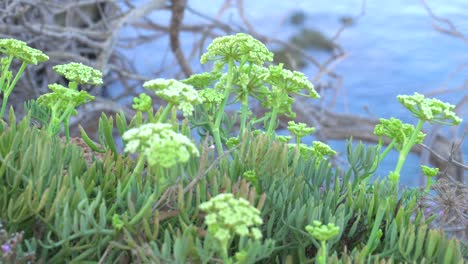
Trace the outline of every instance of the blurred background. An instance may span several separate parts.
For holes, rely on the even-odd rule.
[[[335,162],[339,165],[346,164],[345,139],[375,143],[376,139],[371,132],[380,117],[386,118],[395,117],[414,125],[417,121],[396,99],[397,95],[417,92],[455,104],[458,115],[466,120],[459,127],[427,126],[423,129],[428,135],[424,143],[427,148],[417,146],[403,169],[402,184],[409,186],[425,184],[418,165],[423,164],[441,167],[444,175],[464,183],[467,179],[468,143],[464,138],[468,130],[468,48],[468,1],[460,0],[409,1],[405,0],[382,1],[341,0],[332,2],[324,0],[303,1],[183,0],[164,1],[87,0],[1,0],[0,5],[0,38],[17,38],[48,54],[51,60],[41,65],[29,67],[10,100],[16,111],[21,114],[23,102],[48,92],[47,85],[54,82],[65,82],[51,70],[53,65],[75,61],[98,68],[104,73],[105,81],[102,87],[81,87],[97,97],[95,101],[82,107],[72,123],[75,129],[73,135],[78,136],[76,128],[80,123],[89,134],[95,134],[100,112],[113,115],[123,110],[130,118],[133,114],[131,103],[133,97],[144,91],[141,86],[144,81],[156,78],[182,78],[208,69],[200,65],[199,58],[213,38],[239,32],[245,32],[264,42],[275,55],[275,62],[284,63],[286,68],[304,72],[322,96],[321,100],[297,100],[295,106],[297,120],[316,127],[317,132],[303,143],[309,143],[314,140],[324,141],[340,152]],[[376,173],[384,178],[396,163],[396,153],[391,153]],[[162,102],[155,100],[155,109]],[[279,128],[279,134],[284,132],[284,126]]]

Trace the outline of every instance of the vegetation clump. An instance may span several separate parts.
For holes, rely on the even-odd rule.
[[[75,63],[53,67],[69,81],[68,88],[58,84],[49,85],[52,92],[26,104],[28,113],[23,120],[17,121],[14,110],[10,109],[7,123],[0,122],[0,220],[0,262],[15,263],[212,263],[392,263],[463,263],[467,246],[456,239],[447,237],[442,230],[430,228],[436,216],[421,205],[434,186],[432,180],[424,190],[400,190],[399,181],[402,168],[410,148],[423,141],[422,124],[434,122],[455,125],[460,122],[451,105],[416,95],[397,97],[419,120],[416,127],[393,118],[382,119],[373,132],[381,138],[377,146],[347,143],[348,168],[343,170],[332,165],[328,158],[337,154],[330,146],[318,141],[308,145],[300,139],[314,132],[315,128],[292,121],[287,124],[291,136],[277,136],[278,116],[283,115],[295,118],[291,107],[296,96],[320,97],[304,74],[284,69],[282,65],[263,65],[273,60],[273,55],[261,42],[246,34],[215,38],[201,59],[201,63],[212,63],[212,70],[180,81],[157,79],[146,82],[144,86],[166,101],[166,106],[155,111],[150,96],[143,93],[134,99],[135,116],[129,121],[123,113],[111,118],[102,113],[99,123],[99,144],[90,139],[81,127],[81,138],[96,155],[90,160],[84,157],[83,148],[71,142],[65,144],[59,137],[62,122],[67,140],[69,117],[77,112],[79,106],[93,99],[91,95],[77,89],[78,84],[102,85],[102,73],[87,66]],[[0,50],[6,57],[2,58],[1,90],[5,99],[11,91],[11,49],[1,48],[5,40],[0,40]],[[400,154],[395,170],[375,181],[368,180],[392,148]],[[261,116],[255,116],[249,108],[254,99],[268,111]],[[225,115],[225,107],[239,101],[242,109],[233,117]],[[123,140],[125,147],[123,152],[118,152],[112,133],[115,127]],[[432,178],[438,173],[437,168],[422,167],[424,173]],[[32,118],[43,121],[44,127],[29,126]],[[36,51],[37,61],[47,58]],[[384,148],[384,137],[390,138],[390,144]],[[176,111],[182,111],[184,118],[181,122]],[[233,126],[240,124],[240,132]],[[287,143],[294,137],[296,143]]]

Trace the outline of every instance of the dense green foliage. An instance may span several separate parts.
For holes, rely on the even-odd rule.
[[[64,112],[55,105],[39,104],[34,101],[27,103],[28,115],[18,123],[12,108],[7,122],[0,121],[0,216],[3,226],[0,232],[0,263],[149,263],[387,263],[463,263],[464,246],[455,238],[450,239],[440,230],[428,227],[435,216],[425,214],[420,202],[428,192],[416,190],[399,190],[396,177],[369,181],[388,150],[381,151],[382,144],[375,146],[347,143],[348,169],[335,168],[326,157],[336,154],[326,143],[314,142],[310,147],[300,142],[300,138],[315,131],[304,124],[290,122],[289,127],[296,138],[296,144],[287,144],[289,139],[275,135],[278,114],[294,115],[291,109],[294,94],[319,97],[303,74],[284,70],[281,65],[262,69],[264,61],[271,61],[272,56],[263,44],[244,34],[214,40],[202,62],[216,61],[212,73],[195,75],[183,81],[155,79],[145,85],[168,99],[168,107],[153,112],[150,97],[141,96],[135,100],[136,115],[129,121],[121,113],[113,118],[102,114],[99,123],[99,144],[92,141],[81,127],[82,140],[88,147],[80,146],[68,140],[67,121],[78,103],[70,96]],[[377,134],[396,138],[390,147],[405,144],[417,144],[420,131],[405,124],[382,122]],[[240,114],[241,134],[235,135],[233,127],[236,118],[229,119],[223,111],[232,94],[242,104]],[[50,127],[52,108],[64,117],[56,120],[55,128],[63,122],[67,141],[60,139],[57,131],[30,126],[31,117],[37,119],[46,128]],[[59,94],[62,89],[76,89],[76,82],[101,77],[86,67],[89,77],[78,76],[82,65],[72,64],[74,71],[69,87],[54,91]],[[271,112],[263,117],[253,117],[247,108],[249,96],[257,99]],[[119,152],[112,134],[116,129],[126,144],[124,152]],[[196,126],[201,138],[198,143],[193,143],[192,131]],[[188,119],[178,122],[176,110],[181,110]],[[90,151],[93,159],[84,158]]]

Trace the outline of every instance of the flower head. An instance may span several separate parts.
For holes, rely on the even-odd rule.
[[[335,223],[330,223],[327,225],[322,224],[320,221],[314,220],[316,221],[313,221],[312,225],[307,225],[305,229],[311,236],[320,241],[325,241],[329,240],[339,234],[339,227],[334,224]]]
[[[203,72],[205,73],[195,74],[191,75],[190,77],[181,81],[183,83],[190,85],[199,89],[204,89],[212,85],[215,81],[219,80],[221,73],[217,72],[212,72],[214,73],[208,72]]]
[[[71,82],[79,84],[86,84],[99,85],[103,84],[102,76],[102,72],[91,67],[78,63],[73,62],[67,64],[57,65],[53,67],[53,70],[57,72],[60,75],[64,77]]]
[[[270,52],[265,45],[248,34],[243,33],[239,33],[235,35],[226,36],[215,38],[207,48],[207,52],[202,55],[200,60],[202,64],[212,61],[218,60],[226,64],[230,59],[241,63],[248,62],[254,64],[261,65],[265,62],[273,60],[273,53]]]
[[[242,198],[237,199],[230,193],[222,193],[212,198],[208,201],[200,204],[199,208],[206,213],[205,222],[208,226],[208,232],[212,233],[220,242],[225,243],[236,234],[245,237],[251,237],[255,239],[260,239],[262,236],[261,231],[257,228],[255,226],[261,225],[263,222],[258,209],[250,205],[248,201]]]
[[[138,152],[145,157],[150,165],[158,165],[162,167],[168,168],[173,166],[180,162],[184,163],[188,161],[191,155],[198,156],[199,154],[198,150],[194,144],[187,137],[172,130],[172,125],[163,123],[151,123],[147,124],[144,124],[136,128],[130,129],[121,136],[125,143],[125,152]]]
[[[403,124],[401,120],[394,118],[387,119],[381,118],[380,123],[375,126],[374,130],[374,134],[378,136],[385,136],[391,139],[397,140],[395,146],[397,150],[401,150],[404,144],[407,144],[407,141],[410,137],[414,131],[415,127],[413,125],[404,123]],[[425,139],[425,134],[420,131],[416,137],[416,144],[420,143]]]
[[[263,80],[275,87],[277,87],[284,90],[287,94],[295,93],[299,95],[302,90],[307,90],[309,94],[307,96],[311,98],[320,98],[320,96],[314,89],[313,85],[303,73],[295,71],[291,71],[283,68],[283,63],[278,65],[273,65],[269,67],[269,71],[262,76]]]
[[[314,141],[312,144],[312,149],[311,147],[312,154],[320,159],[322,159],[326,156],[331,156],[336,155],[336,151],[335,151],[328,145],[322,142],[318,141]]]
[[[72,89],[67,88],[59,84],[51,84],[47,86],[54,92],[41,95],[37,100],[37,104],[43,105],[51,109],[55,107],[60,113],[64,112],[67,108],[71,106],[75,108],[83,104],[94,100],[94,96],[90,95],[85,91],[79,91]],[[73,114],[76,114],[76,110],[74,110]]]
[[[4,254],[8,254],[11,250],[11,246],[10,245],[6,243],[5,245],[4,243],[1,247]]]
[[[421,167],[423,174],[429,178],[431,178],[437,175],[439,171],[439,168],[433,168],[423,165],[421,165]]]
[[[192,86],[176,80],[172,79],[163,79],[159,78],[157,79],[151,80],[144,83],[142,87],[153,90],[157,96],[175,105],[183,112],[184,116],[191,116],[194,110],[194,105],[200,104],[202,103],[202,99],[197,92]]]
[[[41,62],[48,61],[49,57],[39,50],[30,47],[24,42],[19,40],[13,39],[0,39],[0,52],[17,58],[22,61],[28,64],[32,64],[36,65]]]
[[[218,91],[214,89],[209,88],[205,88],[205,89],[198,91],[198,93],[201,98],[203,103],[207,103],[217,105],[221,103],[224,98],[224,95]]]
[[[452,125],[457,125],[461,123],[462,119],[458,117],[454,111],[455,106],[451,104],[443,102],[437,99],[425,98],[423,94],[415,93],[412,95],[398,95],[397,97],[401,104],[402,103],[404,107],[411,111],[417,118],[425,121],[438,123]]]
[[[143,93],[142,93],[137,97],[133,98],[133,102],[132,106],[135,110],[143,112],[148,112],[152,107],[152,101],[151,97]]]
[[[307,135],[312,134],[315,130],[315,128],[313,127],[306,127],[308,126],[304,123],[297,123],[293,121],[289,121],[288,124],[288,130],[298,138],[302,138]]]

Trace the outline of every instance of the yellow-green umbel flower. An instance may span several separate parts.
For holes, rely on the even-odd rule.
[[[57,72],[60,75],[66,78],[70,82],[69,88],[76,89],[76,84],[84,84],[99,85],[103,84],[102,76],[102,72],[91,67],[85,65],[81,63],[72,62],[67,64],[57,65],[53,67],[53,70]]]
[[[85,91],[79,91],[67,88],[59,84],[51,84],[47,86],[54,92],[41,95],[37,100],[37,103],[45,106],[51,109],[55,107],[59,114],[63,113],[68,107],[75,108],[90,101],[94,100],[95,97],[89,94]],[[76,110],[74,110],[72,115],[76,114]]]
[[[241,63],[249,62],[253,64],[261,65],[266,62],[273,60],[273,53],[270,52],[265,45],[248,34],[243,33],[239,33],[235,35],[226,36],[215,38],[207,48],[207,52],[202,55],[200,61],[203,65],[209,61],[220,61],[223,63],[227,63],[230,59]]]
[[[443,124],[452,125],[459,125],[463,120],[454,113],[455,106],[451,104],[443,102],[437,99],[425,98],[423,94],[415,93],[412,95],[398,95],[397,97],[399,101],[419,119],[425,121]]]
[[[14,57],[28,64],[32,64],[36,65],[41,62],[48,61],[49,57],[41,51],[30,47],[24,42],[19,40],[13,39],[0,39],[0,53],[6,54],[6,55]]]
[[[165,100],[171,104],[176,106],[183,112],[184,116],[191,116],[194,110],[194,105],[201,104],[202,100],[198,93],[192,86],[173,79],[163,79],[160,78],[148,81],[143,84],[143,87],[154,91],[157,96]]]
[[[75,108],[94,99],[94,96],[90,95],[85,91],[78,91],[74,89],[70,89],[63,86],[59,84],[50,84],[48,87],[54,92],[42,95],[37,99],[37,103],[46,107],[50,110],[51,117],[50,122],[47,129],[49,133],[53,135],[59,132],[60,124],[64,122],[65,134],[68,142],[69,139],[69,122],[71,115],[75,115],[77,113]]]
[[[321,159],[325,157],[326,156],[331,156],[336,155],[336,151],[335,151],[328,145],[322,142],[318,141],[314,141],[312,144],[312,151],[313,155]]]
[[[328,225],[324,225],[319,221],[315,220],[311,225],[307,225],[305,229],[312,237],[320,241],[321,248],[319,253],[317,257],[317,263],[326,264],[327,262],[328,248],[327,250],[326,242],[339,234],[340,229],[333,223],[329,223]]]
[[[329,240],[339,234],[339,227],[337,227],[334,223],[330,223],[327,225],[322,224],[320,221],[314,220],[316,221],[313,221],[312,225],[308,225],[306,226],[306,230],[311,236],[320,241],[325,241]]]
[[[215,89],[207,88],[199,91],[198,92],[199,96],[202,98],[202,102],[205,104],[209,104],[218,105],[221,103],[224,98],[224,95],[216,90]]]
[[[296,71],[292,71],[283,68],[283,63],[278,65],[272,65],[269,67],[269,71],[265,73],[262,77],[267,83],[271,84],[273,88],[276,87],[281,89],[288,94],[298,94],[306,96],[312,98],[320,98],[320,96],[315,90],[313,85],[303,73]],[[309,94],[302,94],[301,91],[306,90]]]
[[[133,102],[132,106],[135,110],[143,112],[148,112],[151,108],[152,110],[152,101],[151,97],[143,93],[142,93],[137,97],[133,98]]]
[[[421,165],[421,168],[424,175],[428,178],[426,186],[426,191],[429,191],[431,187],[434,182],[434,180],[433,178],[438,175],[439,169],[440,168],[434,168],[423,165]]]
[[[260,226],[263,222],[258,209],[254,207],[246,200],[242,198],[237,199],[230,193],[222,193],[212,198],[208,201],[200,204],[199,208],[208,214],[205,217],[205,223],[208,227],[208,231],[226,247],[232,237],[236,234],[242,237],[250,237],[256,240],[261,239],[262,235],[260,230],[254,226]]]
[[[0,93],[3,97],[0,113],[0,119],[5,114],[8,99],[21,76],[28,64],[32,64],[36,65],[40,62],[46,61],[50,58],[39,50],[29,47],[25,42],[14,39],[0,39],[0,53],[7,55],[0,58]],[[22,62],[16,74],[14,75],[10,68],[14,58],[18,59]]]
[[[205,72],[198,74],[194,74],[187,78],[188,79],[181,80],[181,82],[194,87],[200,90],[206,88],[210,86],[216,81],[218,81],[222,74],[218,72],[213,72],[215,73],[209,72]]]
[[[380,123],[375,126],[374,130],[374,134],[378,136],[385,136],[391,139],[395,140],[395,148],[400,151],[404,145],[408,143],[407,141],[414,132],[415,128],[413,125],[404,123],[403,124],[401,120],[394,118],[387,119],[381,118]],[[419,144],[424,140],[425,136],[423,132],[419,131],[415,139],[415,144]]]
[[[145,157],[150,165],[158,165],[167,168],[171,167],[179,163],[186,163],[192,155],[197,156],[199,155],[199,151],[189,138],[172,130],[172,125],[163,123],[150,123],[148,124],[144,124],[136,128],[133,128],[125,132],[122,137],[125,143],[125,152],[138,153]]]
[[[312,134],[315,130],[315,128],[313,127],[309,127],[304,123],[297,123],[293,121],[289,121],[288,124],[288,129],[296,138],[296,143],[299,144],[300,144],[302,138],[307,135]]]

